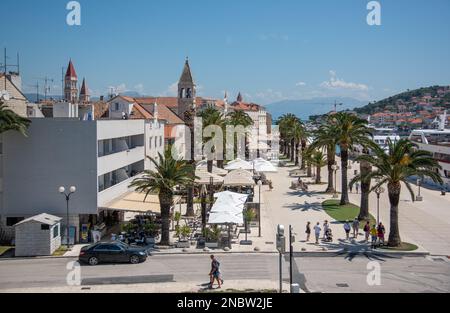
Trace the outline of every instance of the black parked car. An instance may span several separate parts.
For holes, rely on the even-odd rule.
[[[145,249],[136,247],[132,247],[124,243],[118,242],[101,242],[89,246],[83,247],[80,252],[79,258],[80,262],[86,263],[90,265],[94,266],[100,263],[128,263],[137,264],[141,262],[145,262],[148,256],[148,255]]]

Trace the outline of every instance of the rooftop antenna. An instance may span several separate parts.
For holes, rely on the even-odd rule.
[[[47,100],[47,94],[48,94],[50,90],[50,86],[47,84],[50,82],[54,82],[54,80],[53,79],[46,76],[43,78],[35,78],[38,80],[44,81],[44,100]]]
[[[62,67],[61,85],[62,89],[61,94],[61,101],[67,100],[65,98],[65,91],[64,84],[65,82],[64,67]]]
[[[30,87],[36,88],[36,103],[39,104],[39,81],[37,81],[35,85],[27,85]]]

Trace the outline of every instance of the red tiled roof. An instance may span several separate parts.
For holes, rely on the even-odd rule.
[[[184,121],[175,113],[169,108],[164,105],[158,104],[158,118],[167,121],[167,124],[176,124],[174,125],[180,124],[184,124]],[[154,106],[149,104],[141,104],[143,105],[139,105],[148,112],[153,115]]]
[[[75,69],[71,60],[70,60],[66,73],[65,77],[68,78],[68,77],[73,78],[77,78],[77,75]]]
[[[251,111],[258,111],[262,108],[258,104],[241,102],[235,102],[230,105],[234,110]]]
[[[153,115],[142,107],[140,104],[136,103],[133,106],[133,115],[132,119],[153,119]]]

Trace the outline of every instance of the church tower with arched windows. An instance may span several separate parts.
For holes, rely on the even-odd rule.
[[[78,102],[78,86],[77,88],[78,78],[75,69],[73,65],[72,60],[70,60],[66,73],[64,83],[64,90],[65,100],[73,104]]]
[[[178,84],[178,114],[183,120],[184,118],[185,112],[190,110],[194,106],[195,102],[196,92],[196,88],[190,67],[188,59],[187,58]]]

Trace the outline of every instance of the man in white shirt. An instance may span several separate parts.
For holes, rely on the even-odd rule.
[[[321,231],[320,223],[318,221],[316,225],[314,228],[316,240],[316,244],[319,244],[319,240]]]

